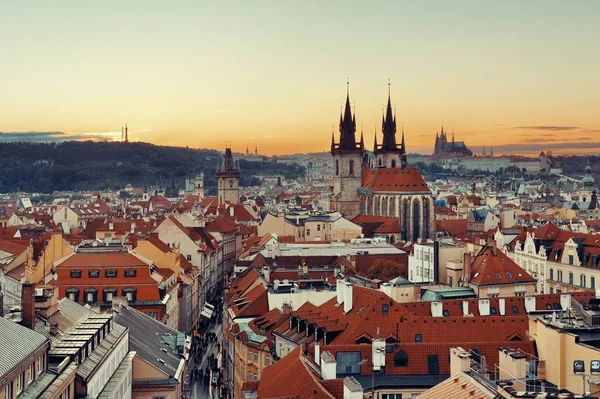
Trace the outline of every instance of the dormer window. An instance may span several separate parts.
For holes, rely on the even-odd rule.
[[[78,302],[79,300],[79,289],[77,288],[67,288],[66,290],[66,294],[69,299],[75,302]]]
[[[126,269],[123,276],[131,278],[132,277],[136,277],[136,269]]]
[[[89,271],[88,272],[88,277],[91,278],[99,278],[100,271],[96,269],[94,269]]]
[[[93,288],[86,288],[84,291],[84,298],[86,303],[95,303],[97,300],[97,289]]]
[[[117,277],[117,270],[115,269],[107,269],[105,272],[105,277],[109,278],[113,278]]]
[[[137,299],[137,289],[133,288],[124,288],[122,291],[122,295],[127,298],[128,302],[135,302]]]
[[[81,270],[71,270],[70,273],[70,278],[81,278]]]

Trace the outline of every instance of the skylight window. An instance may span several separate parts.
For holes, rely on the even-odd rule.
[[[512,279],[512,274],[510,273],[506,273],[507,278]]]

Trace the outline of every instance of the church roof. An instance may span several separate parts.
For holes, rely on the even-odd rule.
[[[407,192],[430,192],[428,187],[423,178],[416,167],[407,167],[403,169],[399,168],[388,168],[368,169],[363,173],[362,180],[362,187],[369,190],[376,191]]]

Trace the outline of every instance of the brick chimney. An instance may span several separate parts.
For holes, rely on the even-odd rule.
[[[22,319],[21,324],[29,329],[33,329],[35,324],[35,285],[31,282],[27,281],[22,284],[21,312]]]
[[[459,347],[454,348],[450,348],[450,366],[451,370],[450,375],[453,376],[461,372],[468,372],[470,369],[470,353]]]
[[[463,280],[465,285],[470,281],[471,275],[471,261],[472,263],[470,251],[469,253],[468,251],[464,253],[463,268]]]

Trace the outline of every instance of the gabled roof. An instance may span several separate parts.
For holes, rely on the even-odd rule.
[[[465,373],[459,373],[419,395],[419,399],[445,399],[449,398],[458,399],[493,399],[498,397],[498,393],[490,389]]]
[[[321,378],[316,375],[305,362],[303,358],[302,347],[299,346],[276,363],[264,369],[259,382],[258,389],[258,397],[262,399],[279,399],[284,398],[307,399],[336,399],[321,383]]]
[[[534,238],[542,240],[552,240],[556,239],[561,231],[561,229],[551,222],[549,222],[544,225],[538,228],[534,232]]]
[[[136,355],[168,375],[170,379],[176,379],[180,363],[183,359],[178,353],[177,348],[172,348],[172,343],[175,342],[177,337],[183,334],[131,307],[127,306],[121,305],[117,311],[112,311],[114,321],[119,324],[129,328],[130,334],[130,349],[136,351]]]
[[[212,232],[229,233],[234,232],[238,230],[236,223],[222,216],[218,216],[211,222],[205,227],[206,231]]]
[[[10,371],[24,363],[29,356],[33,354],[45,345],[49,345],[49,340],[43,335],[28,328],[22,326],[8,319],[0,318],[0,352],[2,355],[2,361],[0,361],[0,378],[6,376]]]
[[[512,284],[535,283],[536,279],[519,266],[509,257],[494,245],[490,245],[483,248],[479,254],[473,259],[471,267],[471,275],[468,283],[483,286],[487,285]]]
[[[362,178],[362,188],[378,192],[384,191],[399,192],[418,192],[431,193],[423,178],[416,167],[407,167],[403,169],[399,168],[389,168],[367,169],[364,172]]]

